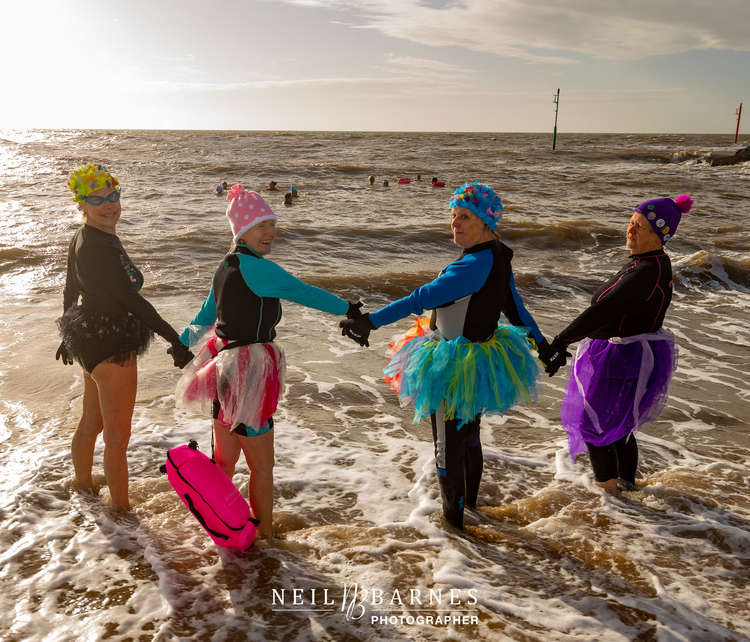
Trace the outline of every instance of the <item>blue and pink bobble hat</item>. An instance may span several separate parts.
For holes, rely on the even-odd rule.
[[[500,198],[490,186],[475,181],[467,183],[456,189],[450,200],[449,208],[462,207],[470,210],[478,216],[487,226],[491,230],[496,230],[502,217],[503,206]]]
[[[659,198],[648,200],[636,206],[634,210],[644,215],[654,231],[664,244],[673,237],[683,214],[689,212],[693,204],[693,198],[683,193],[674,199],[668,198]]]

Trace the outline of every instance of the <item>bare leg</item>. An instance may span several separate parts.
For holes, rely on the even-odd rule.
[[[93,455],[97,438],[103,429],[103,424],[97,387],[95,382],[87,372],[83,369],[84,385],[82,415],[72,439],[71,452],[75,478],[75,486],[84,489],[93,490],[92,470],[93,462]]]
[[[122,365],[106,362],[101,363],[95,367],[91,375],[97,386],[103,424],[104,450],[104,470],[113,506],[129,511],[127,449],[131,432],[131,424],[137,389],[137,359],[133,357]]]
[[[273,537],[273,477],[274,455],[274,431],[273,429],[259,436],[245,437],[238,437],[243,452],[251,472],[249,487],[249,498],[256,517],[260,522],[258,533],[259,537],[268,538]]]
[[[225,473],[231,480],[234,475],[235,467],[241,451],[239,437],[235,434],[231,433],[229,427],[214,419],[214,431],[216,442],[214,457],[216,463]]]
[[[615,479],[610,479],[604,482],[595,481],[596,485],[604,489],[607,493],[612,494],[617,494],[617,481],[616,477]]]

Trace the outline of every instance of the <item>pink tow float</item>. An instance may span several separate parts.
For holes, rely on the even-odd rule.
[[[182,501],[218,546],[244,551],[252,545],[259,522],[252,517],[250,506],[232,482],[216,463],[199,450],[195,441],[191,440],[189,444],[170,449],[167,453],[167,460],[161,471],[166,472],[170,483]]]
[[[412,179],[408,178],[399,178],[398,180],[398,184],[406,184],[410,183]]]

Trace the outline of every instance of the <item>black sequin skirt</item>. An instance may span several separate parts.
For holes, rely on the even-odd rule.
[[[65,346],[71,355],[78,361],[87,372],[92,372],[97,365],[105,361],[121,364],[146,351],[153,337],[153,331],[136,317],[130,314],[116,317],[99,312],[87,310],[77,305],[68,309],[58,321],[58,326]]]

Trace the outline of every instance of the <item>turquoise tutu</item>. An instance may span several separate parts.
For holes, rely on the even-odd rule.
[[[385,368],[385,379],[398,394],[403,405],[411,404],[415,407],[414,423],[436,412],[444,402],[446,419],[460,419],[460,426],[481,414],[502,414],[517,403],[533,403],[537,397],[537,379],[540,372],[536,357],[531,352],[526,329],[513,326],[499,325],[489,340],[482,342],[472,342],[462,337],[452,340],[445,340],[438,330],[426,336],[418,332],[415,338],[395,342],[391,359]]]

